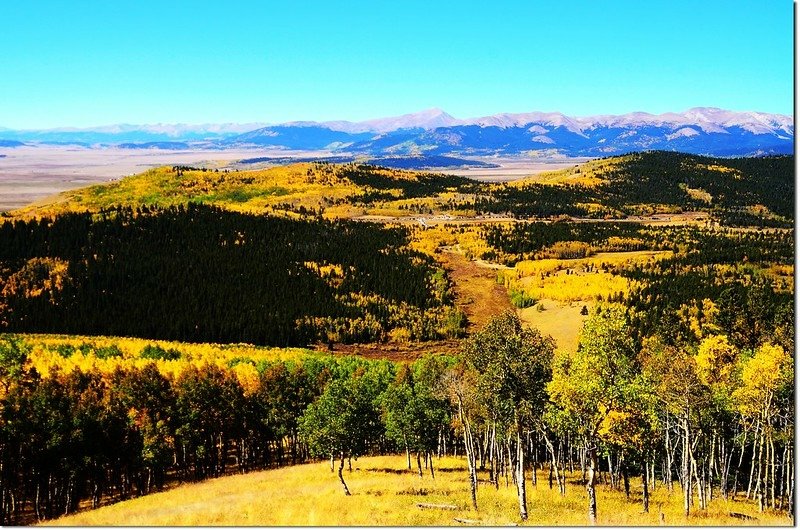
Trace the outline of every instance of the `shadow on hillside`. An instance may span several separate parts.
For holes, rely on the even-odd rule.
[[[410,469],[383,468],[379,468],[364,468],[363,471],[372,472],[392,474],[400,475],[407,474],[418,474],[417,468]],[[458,468],[438,467],[434,467],[434,473],[444,473],[461,471],[465,470]],[[424,473],[429,473],[429,470],[423,469]]]
[[[416,470],[401,469],[389,468],[365,468],[364,471],[372,472],[385,473],[395,474],[399,475],[416,473]]]

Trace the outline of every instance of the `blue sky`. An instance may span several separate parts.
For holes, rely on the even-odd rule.
[[[792,3],[788,1],[534,1],[338,1],[106,1],[7,1],[0,17],[0,126],[23,128],[131,123],[278,122],[293,120],[368,119],[439,107],[460,118],[504,112],[560,111],[570,115],[615,114],[641,110],[656,113],[705,106],[791,114],[793,106]]]

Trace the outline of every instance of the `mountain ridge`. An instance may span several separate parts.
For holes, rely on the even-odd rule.
[[[187,142],[214,148],[247,147],[360,153],[378,155],[460,154],[483,155],[535,155],[545,150],[566,156],[604,156],[632,151],[659,149],[723,156],[754,156],[768,154],[790,154],[794,152],[794,120],[792,116],[751,111],[742,112],[710,107],[693,107],[685,111],[656,114],[637,112],[576,117],[557,112],[500,113],[482,117],[459,119],[438,108],[430,108],[419,112],[355,122],[347,121],[297,121],[268,125],[259,122],[188,125],[182,124],[115,125],[85,128],[61,128],[42,130],[13,130],[0,128],[0,139],[17,142],[122,145],[127,148],[162,148],[159,143]]]

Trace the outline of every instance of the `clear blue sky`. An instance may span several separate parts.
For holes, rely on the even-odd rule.
[[[573,116],[606,113],[681,111],[696,105],[791,114],[793,109],[792,3],[786,0],[754,1],[607,1],[603,0],[501,1],[284,1],[17,0],[4,3],[0,23],[0,126],[23,128],[131,123],[276,122],[294,120],[367,119],[439,107],[460,118],[504,112],[560,111]]]

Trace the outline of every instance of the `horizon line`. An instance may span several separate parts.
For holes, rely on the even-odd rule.
[[[84,126],[68,125],[61,125],[42,127],[10,127],[0,123],[0,134],[4,131],[23,131],[27,132],[42,131],[94,131],[101,128],[129,126],[135,127],[148,126],[182,126],[186,127],[217,126],[255,125],[260,127],[310,123],[323,125],[329,123],[338,123],[361,124],[382,120],[418,115],[433,111],[438,112],[456,120],[463,121],[477,120],[502,115],[510,116],[528,114],[555,114],[574,119],[586,119],[612,116],[617,117],[639,114],[643,114],[655,117],[662,116],[666,114],[683,114],[695,110],[719,110],[741,114],[753,113],[790,118],[795,122],[794,113],[790,114],[779,113],[756,110],[736,110],[714,106],[693,106],[680,111],[668,111],[657,113],[641,110],[636,110],[620,113],[570,114],[555,110],[534,110],[515,112],[509,112],[505,111],[464,118],[458,118],[437,105],[416,111],[357,120],[343,118],[318,120],[310,119],[294,119],[286,121],[261,121],[257,120],[247,121],[162,121],[140,122],[122,121]]]

